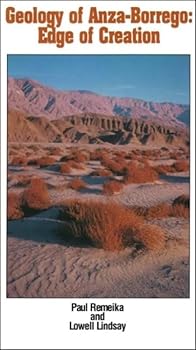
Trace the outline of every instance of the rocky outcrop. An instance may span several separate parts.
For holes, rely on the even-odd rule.
[[[120,131],[129,131],[134,134],[138,135],[145,134],[151,134],[158,133],[166,135],[177,135],[183,133],[184,129],[180,127],[176,128],[170,126],[162,125],[159,122],[145,121],[133,118],[129,119],[120,117],[112,116],[108,116],[88,114],[83,114],[78,116],[69,116],[63,119],[66,123],[68,122],[74,126],[85,126],[89,128],[94,127],[100,130],[115,132]]]
[[[56,120],[50,121],[44,117],[25,116],[17,111],[10,111],[8,119],[8,140],[11,142],[58,142],[67,143],[71,142],[78,143],[103,143],[105,142],[113,144],[127,144],[132,143],[157,145],[174,144],[186,144],[189,139],[188,134],[183,128],[173,128],[169,126],[164,126],[154,122],[146,121],[135,119],[131,119],[113,116],[107,116],[92,114],[73,115]]]

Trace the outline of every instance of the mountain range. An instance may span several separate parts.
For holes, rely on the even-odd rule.
[[[68,142],[101,143],[106,142],[118,144],[126,144],[132,142],[138,142],[144,144],[157,142],[162,144],[171,143],[188,142],[189,106],[180,104],[150,102],[139,99],[112,97],[99,95],[93,92],[81,90],[75,91],[60,91],[43,85],[30,79],[15,79],[11,77],[8,80],[8,140],[15,142]]]

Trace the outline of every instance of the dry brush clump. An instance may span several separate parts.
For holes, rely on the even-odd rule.
[[[21,187],[25,187],[29,185],[31,181],[32,177],[33,176],[27,175],[16,175],[18,176],[14,176],[15,184],[15,186]]]
[[[8,192],[7,203],[7,212],[8,220],[14,220],[22,218],[24,215],[24,213],[22,209],[22,198],[21,194],[20,194],[13,192]]]
[[[17,150],[13,149],[9,149],[8,151],[8,155],[11,156],[17,156],[18,152]]]
[[[52,156],[61,156],[62,154],[62,150],[59,146],[59,149],[58,147],[56,148],[51,148],[49,154]]]
[[[31,181],[30,186],[20,194],[13,192],[8,192],[8,219],[11,220],[15,219],[19,219],[26,215],[33,213],[37,211],[49,208],[51,203],[49,193],[46,185],[42,178],[33,178]]]
[[[154,157],[154,151],[149,149],[145,150],[143,150],[142,149],[141,154],[144,160],[144,158],[147,159],[153,159]]]
[[[190,215],[189,208],[188,208],[181,204],[176,204],[178,205],[173,205],[172,208],[172,215],[170,216],[177,217],[181,217],[187,219],[188,219]]]
[[[64,163],[65,164],[71,168],[81,170],[85,169],[84,168],[84,164],[77,161],[73,160],[73,157],[71,156],[63,156],[60,160],[59,162],[63,164],[64,167]]]
[[[132,152],[128,152],[128,154],[127,152],[124,158],[127,160],[132,160],[133,159],[133,155]]]
[[[70,173],[72,169],[70,165],[69,166],[69,162],[61,164],[60,163],[60,168],[59,169],[61,173],[69,174]]]
[[[15,156],[11,159],[10,164],[10,165],[17,166],[23,166],[27,165],[27,157],[23,155],[24,156]]]
[[[81,178],[77,177],[75,178],[68,183],[67,187],[74,190],[80,190],[86,188],[86,184]]]
[[[120,150],[122,151],[120,151],[116,150],[118,151],[114,151],[114,156],[117,158],[125,159],[127,155],[127,152],[125,151]]]
[[[180,217],[189,218],[190,214],[189,207],[190,209],[190,200],[189,196],[185,195],[181,195],[174,199],[174,200],[172,204],[173,216]]]
[[[107,157],[108,158],[103,158],[101,161],[102,166],[103,166],[114,174],[120,176],[122,176],[124,174],[126,166],[126,161],[121,159],[120,160],[120,161],[113,160]]]
[[[151,207],[139,207],[133,208],[133,209],[137,215],[144,217],[146,219],[155,219],[162,218],[170,216],[171,210],[171,205],[170,205],[167,203],[161,203]]]
[[[69,153],[69,154],[64,155],[60,158],[59,162],[66,162],[72,160],[73,160],[73,155]]]
[[[125,184],[138,183],[144,183],[153,182],[158,179],[158,175],[154,168],[150,167],[147,162],[142,163],[130,162],[127,166],[125,171],[124,182]]]
[[[177,151],[173,151],[169,153],[169,157],[174,160],[178,160],[182,157],[181,156]]]
[[[76,238],[89,240],[96,247],[112,251],[120,250],[128,246],[134,246],[138,248],[145,248],[151,250],[159,250],[163,248],[165,243],[165,234],[158,226],[145,224],[144,223],[143,219],[138,216],[131,210],[112,202],[105,203],[94,201],[90,201],[86,202],[77,200],[69,200],[62,208],[60,218],[68,222],[69,223],[70,233]]]
[[[102,161],[103,159],[108,158],[108,152],[106,150],[102,149],[97,149],[94,151],[90,152],[90,160],[93,161]]]
[[[29,210],[40,210],[49,208],[49,207],[51,203],[49,194],[47,186],[42,178],[33,178],[29,187],[23,192],[22,201],[23,208],[25,212]]]
[[[189,208],[190,206],[190,199],[188,195],[183,195],[185,194],[181,195],[174,199],[173,204],[173,206],[178,205],[182,205],[186,208]]]
[[[40,151],[40,146],[36,145],[29,145],[29,147],[28,148],[32,150],[32,151],[37,153],[38,152]]]
[[[76,162],[80,163],[84,163],[88,161],[89,161],[90,157],[89,153],[78,150],[76,150],[73,154],[73,160]]]
[[[79,170],[83,170],[84,168],[84,164],[77,162],[73,160],[69,160],[67,163],[71,168]]]
[[[158,219],[170,217],[176,217],[189,218],[189,197],[184,195],[178,197],[171,203],[173,204],[165,203],[161,203],[151,207],[145,208],[147,207],[137,207],[133,208],[133,211],[139,216],[144,218],[148,220],[154,219]]]
[[[49,166],[55,164],[56,161],[54,157],[48,156],[44,156],[42,157],[37,158],[33,157],[32,157],[28,160],[27,164],[31,166],[40,166],[40,168]]]
[[[88,161],[90,157],[89,153],[87,152],[85,152],[80,150],[74,149],[73,150],[69,150],[69,153],[60,158],[60,162],[74,161],[76,163],[84,163]]]
[[[160,175],[167,175],[167,173],[174,173],[175,171],[174,167],[172,166],[174,165],[156,165],[158,166],[154,166],[154,170]]]
[[[112,172],[110,170],[99,168],[97,168],[97,169],[91,172],[90,175],[91,176],[103,177],[107,177],[112,176]]]
[[[42,157],[38,159],[37,160],[37,165],[39,165],[41,167],[45,167],[55,164],[56,162],[55,158],[54,158],[50,156],[45,156],[43,157]]]
[[[189,170],[189,162],[186,160],[179,160],[179,161],[174,163],[173,165],[175,170],[178,172],[185,172]]]
[[[162,175],[166,175],[168,173],[182,172],[190,170],[189,169],[189,162],[186,160],[180,160],[170,165],[159,165],[154,167],[154,169],[158,174]]]
[[[107,195],[117,194],[121,191],[123,187],[123,183],[119,181],[115,180],[110,180],[103,184],[103,193]]]

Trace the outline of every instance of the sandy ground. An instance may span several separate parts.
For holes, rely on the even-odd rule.
[[[7,277],[8,281],[7,290],[8,297],[79,297],[130,298],[134,297],[145,298],[184,298],[189,296],[189,221],[181,218],[168,218],[151,221],[162,227],[166,233],[168,239],[165,250],[160,253],[138,252],[133,248],[127,248],[120,252],[110,252],[87,246],[78,246],[77,242],[63,240],[58,232],[66,229],[63,222],[58,220],[58,207],[27,218],[8,222],[8,261]],[[93,178],[89,176],[90,172],[100,166],[100,162],[91,162],[80,174],[88,185],[86,189],[81,192],[77,192],[66,188],[66,184],[72,177],[79,175],[76,171],[67,176],[60,174],[53,166],[43,170],[33,167],[17,167],[9,166],[9,176],[8,189],[19,191],[24,189],[17,185],[15,175],[18,174],[43,177],[49,186],[53,205],[57,205],[68,198],[95,198],[101,200],[109,200],[102,193],[102,188],[105,178],[99,177]],[[189,177],[187,173],[167,175],[153,184],[133,184],[124,187],[121,193],[113,196],[113,200],[129,207],[136,206],[148,207],[163,202],[171,203],[177,196],[189,193]]]
[[[171,236],[171,229],[173,238],[162,253],[142,253],[138,255],[134,249],[128,248],[119,253],[110,252],[90,247],[78,247],[71,242],[64,243],[56,233],[63,224],[43,218],[25,219],[9,223],[8,252],[8,296],[13,297],[117,297],[189,297],[189,253],[187,236],[188,224],[185,220],[172,218],[165,220],[159,220],[159,224],[166,229],[167,233]]]
[[[189,297],[189,257],[188,236],[189,230],[188,221],[184,219],[170,218],[159,220],[153,220],[162,227],[170,239],[165,250],[161,254],[155,253],[142,253],[138,255],[134,249],[128,248],[119,253],[106,252],[103,250],[90,247],[78,247],[76,242],[63,242],[57,232],[61,231],[64,224],[58,220],[58,209],[43,212],[39,215],[29,218],[9,222],[8,227],[8,297],[158,297]],[[156,203],[157,189],[159,194],[159,200],[164,199],[171,200],[175,195],[176,187],[172,193],[170,185],[161,192],[155,184],[154,193],[150,185],[146,189],[146,193],[143,188],[142,191],[143,204],[149,203],[149,190],[151,195],[151,203]],[[132,191],[121,194],[121,199],[125,204],[130,203],[129,199],[135,202]],[[138,198],[136,188],[134,194]],[[141,198],[137,204],[141,204]]]

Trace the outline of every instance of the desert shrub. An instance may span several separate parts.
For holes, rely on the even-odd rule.
[[[38,165],[38,159],[36,158],[30,158],[29,160],[28,158],[27,165],[31,166],[35,166]]]
[[[147,207],[143,207],[135,206],[136,207],[132,207],[132,209],[135,213],[137,215],[141,217],[145,217],[145,218],[147,217],[148,209]]]
[[[15,176],[16,185],[20,187],[24,187],[30,184],[32,177],[33,176],[27,175],[17,175],[19,176]]]
[[[37,160],[37,165],[39,165],[41,167],[45,167],[51,165],[53,165],[56,161],[53,157],[47,156],[43,156],[45,157],[42,157],[38,159]]]
[[[8,151],[9,156],[16,156],[18,152],[17,150],[11,149]]]
[[[133,234],[133,239],[136,243],[141,244],[141,245],[149,250],[154,250],[159,251],[163,249],[164,248],[166,239],[163,231],[160,226],[149,224],[150,225],[145,224],[137,228],[136,230]]]
[[[82,164],[81,163],[81,162],[74,160],[74,155],[72,154],[71,156],[70,154],[62,157],[61,158],[59,161],[60,162],[64,162],[71,168],[80,169],[78,170],[84,169],[84,165]]]
[[[141,150],[137,149],[134,149],[130,152],[132,152],[132,155],[141,155]]]
[[[28,211],[30,209],[35,210],[39,210],[48,208],[50,205],[50,199],[48,190],[46,185],[42,178],[33,178],[29,187],[24,191],[23,196],[23,207],[24,211]]]
[[[70,188],[74,190],[80,190],[84,188],[86,188],[86,184],[81,178],[77,177],[78,178],[75,178],[68,183],[68,188]]]
[[[141,153],[143,157],[144,158],[151,159],[154,155],[154,151],[149,149],[150,150],[142,150]]]
[[[172,212],[173,216],[180,217],[189,218],[190,212],[189,214],[190,201],[189,196],[185,195],[181,195],[174,199],[174,200],[172,204]]]
[[[133,158],[133,155],[131,151],[130,153],[126,153],[125,158],[125,159],[130,160],[134,159]]]
[[[95,151],[91,152],[90,153],[90,160],[93,161],[100,161],[104,159],[105,158],[109,158],[108,155],[108,153],[104,150],[96,149]]]
[[[148,208],[146,215],[147,218],[162,218],[170,216],[171,212],[171,205],[170,205],[167,203],[161,203],[159,204]]]
[[[182,217],[187,219],[188,217],[189,219],[189,208],[188,208],[181,204],[179,204],[172,207],[172,212],[171,216],[176,217]]]
[[[77,163],[77,162],[73,160],[69,160],[62,164],[62,168],[60,164],[60,170],[61,168],[63,169],[64,167],[65,171],[67,167],[67,171],[69,166],[71,172],[71,169],[83,170],[84,169],[84,165],[80,163]],[[66,164],[66,167],[63,166]]]
[[[126,184],[135,183],[143,183],[152,182],[158,179],[158,176],[156,171],[146,163],[140,164],[138,164],[134,162],[130,162],[126,168],[125,172],[124,181]]]
[[[145,208],[147,207],[137,207],[133,208],[133,210],[137,215],[142,217],[146,219],[157,219],[171,217],[179,217],[188,218],[189,216],[189,199],[188,197],[183,195],[178,197],[174,200],[172,204],[166,203],[161,203],[151,207]]]
[[[54,148],[50,149],[50,155],[54,156],[58,156],[62,155],[62,149],[60,148]]]
[[[91,172],[90,175],[91,176],[96,176],[105,177],[113,175],[111,174],[113,173],[109,170],[100,168],[101,169],[97,169]]]
[[[62,156],[59,161],[60,162],[66,162],[70,160],[73,160],[73,155],[72,154],[68,154],[63,156]]]
[[[117,160],[118,158],[121,159],[125,159],[125,158],[127,154],[127,152],[125,151],[120,150],[122,151],[116,151],[115,150],[114,155]]]
[[[25,155],[27,158],[31,156],[32,156],[32,152],[27,151],[26,150]]]
[[[17,156],[13,157],[10,163],[10,164],[15,166],[18,165],[22,166],[27,165],[27,160],[26,156]]]
[[[72,200],[66,203],[62,209],[60,218],[73,224],[70,226],[72,227],[71,232],[74,237],[88,239],[94,246],[108,250],[114,251],[123,249],[127,246],[134,246],[142,248],[153,249],[157,250],[158,249],[163,248],[165,240],[165,235],[163,231],[156,226],[145,225],[141,217],[139,217],[131,210],[111,202],[105,203],[93,201],[88,201],[88,202]]]
[[[182,205],[186,208],[189,208],[190,204],[190,200],[188,195],[181,195],[176,198],[174,200],[172,204],[174,206],[178,205]]]
[[[79,170],[83,170],[84,169],[84,165],[73,160],[68,161],[67,163],[71,168]]]
[[[83,152],[79,150],[78,150],[74,152],[73,155],[73,159],[74,161],[79,163],[83,163],[89,160],[90,156],[87,152]]]
[[[126,163],[125,161],[118,162],[110,159],[111,158],[104,158],[101,160],[101,164],[107,169],[111,171],[112,171],[113,174],[118,175],[123,175],[125,171]]]
[[[76,150],[74,149],[71,153],[69,150],[69,153],[60,158],[60,162],[73,161],[79,163],[83,163],[89,160],[90,156],[87,152],[84,152],[80,150]]]
[[[66,173],[67,174],[71,172],[71,167],[68,162],[67,163],[61,164],[60,165],[60,172],[62,173]]]
[[[178,160],[179,158],[179,154],[175,151],[169,153],[169,157],[174,160]]]
[[[21,207],[22,205],[22,201],[21,194],[20,194],[13,192],[8,192],[8,196],[7,201],[8,201],[7,206],[7,212],[8,220],[13,220],[22,218],[24,215],[23,211]]]
[[[173,165],[158,165],[154,167],[154,170],[160,175],[166,175],[168,173],[173,173],[177,170],[175,170]]]
[[[37,145],[30,145],[29,147],[33,152],[37,152],[40,151],[40,147]]]
[[[116,156],[112,159],[117,163],[120,164],[123,170],[124,170],[127,164],[127,162],[124,157],[120,156]]]
[[[170,205],[166,203],[160,203],[160,204],[150,207],[133,207],[134,212],[139,216],[141,216],[145,218],[146,219],[156,219],[170,216],[171,212],[171,205]]]
[[[170,216],[171,210],[171,206],[167,203],[160,203],[159,205],[153,206],[149,208],[148,209],[147,217],[152,218],[162,218]]]
[[[28,160],[27,164],[32,166],[37,165],[41,167],[46,167],[50,165],[53,165],[56,161],[53,157],[47,156],[42,156],[44,157],[36,158],[32,158]]]
[[[112,181],[109,181],[103,184],[103,193],[107,195],[111,195],[117,193],[118,193],[122,190],[123,186],[123,183],[119,181],[114,180],[110,180]]]
[[[167,147],[163,146],[163,148],[162,146],[160,150],[164,152],[167,152],[168,154],[169,150]]]
[[[174,163],[174,165],[173,165],[175,170],[178,172],[188,171],[189,169],[189,162],[186,160],[181,160],[179,161]]]

